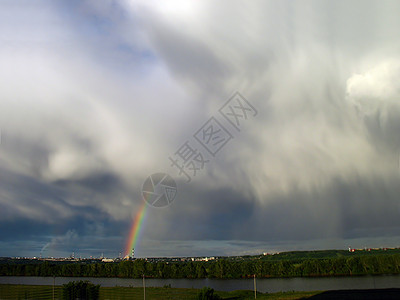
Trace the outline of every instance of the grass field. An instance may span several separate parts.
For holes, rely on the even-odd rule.
[[[0,285],[0,299],[58,299],[62,299],[62,286],[54,286],[54,298],[53,297],[53,286],[17,285]],[[178,300],[191,299],[196,299],[200,289],[166,288],[161,288],[150,287],[146,289],[146,300],[163,300],[174,299]],[[100,299],[139,299],[143,299],[143,288],[119,287],[100,287]],[[320,292],[286,292],[284,293],[263,294],[259,293],[257,295],[257,299],[285,300],[302,299],[318,294]],[[227,292],[217,291],[216,293],[224,299],[254,299],[254,291],[239,291]]]

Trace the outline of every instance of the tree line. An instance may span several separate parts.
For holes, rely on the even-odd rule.
[[[150,278],[222,278],[226,279],[247,278],[255,275],[260,278],[277,277],[331,276],[364,275],[393,274],[400,274],[400,253],[391,255],[383,255],[325,258],[319,259],[305,259],[272,261],[259,259],[238,261],[222,259],[212,261],[184,262],[148,262],[143,259],[137,259],[133,261],[124,261],[116,263],[93,263],[87,264],[80,262],[59,264],[50,262],[18,264],[10,262],[0,265],[0,276],[22,276],[93,277],[141,278],[143,276]]]

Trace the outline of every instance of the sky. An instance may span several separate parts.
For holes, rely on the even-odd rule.
[[[0,6],[0,256],[102,256],[115,257],[124,253],[135,217],[143,206],[142,186],[148,177],[157,173],[167,173],[177,185],[176,198],[166,207],[147,206],[135,248],[136,257],[242,255],[276,251],[400,246],[400,45],[399,1],[182,1],[111,0],[57,1],[2,0]],[[184,170],[190,179],[172,161],[182,158],[185,144],[195,151],[195,163],[203,162],[196,173],[187,164]],[[204,139],[208,128],[221,129],[210,152]],[[241,115],[226,114],[228,108],[237,109],[239,103],[246,105]]]

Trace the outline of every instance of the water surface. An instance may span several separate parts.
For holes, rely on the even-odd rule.
[[[395,288],[400,288],[400,275],[386,275],[382,276],[369,276],[335,277],[309,278],[290,278],[256,279],[257,290],[263,292],[298,291],[332,290],[349,289]],[[95,284],[99,284],[105,287],[121,286],[128,287],[143,287],[143,279],[111,278],[73,277],[38,277],[4,276],[0,278],[0,284],[50,285],[61,285],[72,281],[87,280]],[[145,285],[148,287],[162,287],[169,284],[175,288],[197,288],[210,287],[216,290],[227,291],[242,289],[252,290],[254,283],[253,279],[145,279]]]

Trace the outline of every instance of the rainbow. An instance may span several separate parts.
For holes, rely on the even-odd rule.
[[[147,207],[146,203],[143,201],[142,205],[133,220],[129,234],[128,241],[126,245],[125,252],[125,256],[130,254],[132,250],[136,247],[138,240],[145,218]]]

